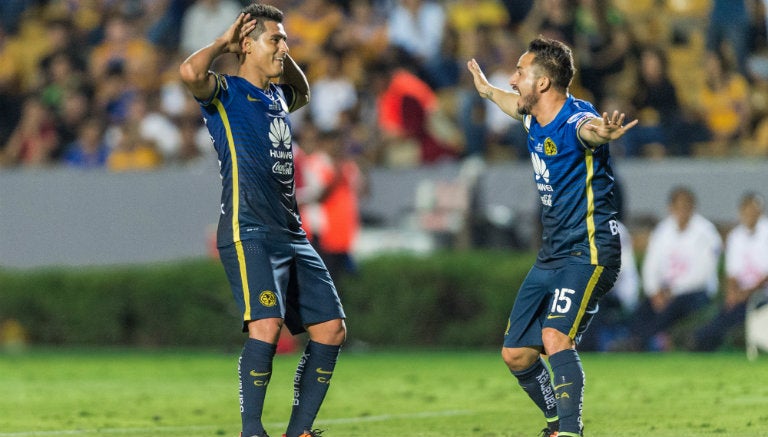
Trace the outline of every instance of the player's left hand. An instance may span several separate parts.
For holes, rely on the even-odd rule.
[[[595,119],[594,122],[587,123],[584,127],[604,142],[615,140],[621,138],[626,132],[637,124],[638,120],[636,119],[629,123],[624,124],[625,114],[615,111],[610,115],[605,111],[601,119]]]

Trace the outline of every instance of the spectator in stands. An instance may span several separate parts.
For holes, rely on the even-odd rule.
[[[357,104],[357,91],[354,84],[348,76],[344,75],[342,70],[345,54],[330,50],[326,50],[320,60],[324,66],[322,73],[318,75],[313,82],[312,90],[313,98],[309,104],[309,111],[313,121],[320,130],[325,132],[336,130],[342,127],[345,112],[353,111]]]
[[[182,17],[179,47],[182,56],[186,56],[207,44],[225,31],[231,25],[232,17],[236,17],[240,10],[240,6],[235,0],[195,0],[193,4],[186,9]]]
[[[736,65],[736,70],[743,75],[747,74],[746,64],[748,53],[748,35],[750,24],[750,19],[747,8],[746,0],[712,0],[712,7],[709,14],[706,35],[706,49],[712,53],[730,53]]]
[[[332,35],[340,28],[344,18],[343,12],[336,2],[332,2],[328,0],[306,0],[298,3],[297,7],[287,16],[285,25],[286,29],[291,35],[291,53],[295,60],[312,68],[315,61],[319,61],[323,54],[322,48],[330,43]],[[307,70],[308,79],[314,79],[314,73],[311,69]]]
[[[439,116],[440,104],[438,97],[429,85],[412,72],[403,67],[410,63],[406,60],[399,60],[400,67],[379,66],[372,74],[377,75],[387,82],[377,100],[378,126],[385,138],[385,162],[391,166],[417,166],[423,164],[430,164],[443,160],[455,160],[460,154],[460,145],[446,142],[436,133],[433,121]]]
[[[575,13],[576,30],[575,53],[580,54],[577,60],[580,71],[580,83],[591,92],[595,101],[602,101],[609,94],[622,94],[620,86],[627,81],[620,80],[620,74],[625,71],[625,67],[632,56],[631,49],[633,41],[627,24],[620,12],[610,4],[609,0],[580,0]]]
[[[375,9],[372,0],[351,0],[349,6],[349,12],[344,26],[340,26],[337,33],[333,35],[335,47],[352,51],[361,56],[366,63],[375,61],[381,53],[386,51],[388,40],[386,21],[383,14]]]
[[[108,123],[113,124],[122,124],[128,117],[131,103],[138,93],[138,89],[130,84],[125,73],[124,64],[118,61],[109,65],[104,77],[96,81],[96,87],[94,92],[93,109],[99,113],[104,115]]]
[[[733,329],[744,324],[746,315],[746,306],[748,299],[757,294],[762,294],[762,298],[768,300],[768,219],[764,214],[765,202],[763,197],[753,191],[743,194],[739,207],[739,224],[729,233],[726,241],[725,262],[726,281],[723,301],[717,314],[707,323],[694,332],[692,349],[699,351],[714,351],[722,345],[726,337]]]
[[[504,5],[497,0],[458,0],[446,3],[448,21],[447,27],[457,33],[457,49],[462,61],[478,52],[478,47],[474,40],[479,27],[495,29],[506,29],[509,23],[509,15]],[[462,70],[464,67],[462,62]]]
[[[550,38],[562,41],[572,47],[575,43],[576,26],[575,19],[575,2],[571,0],[543,0],[535,2],[533,7],[522,23],[519,33],[521,38],[525,40],[540,34]]]
[[[116,145],[110,153],[107,160],[107,168],[112,171],[118,172],[129,171],[150,170],[158,168],[162,163],[162,156],[154,142],[141,136],[139,127],[136,123],[120,126],[119,138]]]
[[[649,239],[641,271],[643,287],[646,297],[632,317],[629,340],[619,346],[633,350],[667,350],[672,347],[668,331],[688,316],[708,305],[718,289],[718,265],[722,244],[721,237],[713,224],[696,212],[696,197],[689,188],[680,186],[671,190],[668,201],[669,215],[656,225]]]
[[[116,65],[121,66],[128,85],[144,91],[155,90],[159,85],[159,54],[153,45],[144,37],[140,33],[133,18],[129,18],[121,14],[115,14],[108,17],[104,25],[104,39],[93,48],[88,59],[90,76],[95,80],[100,81],[105,80]]]
[[[411,56],[419,65],[423,65],[434,60],[439,55],[447,21],[446,11],[444,4],[428,0],[398,0],[388,19],[388,34],[390,45],[403,50]]]
[[[150,141],[156,145],[158,151],[163,156],[163,160],[170,162],[174,161],[180,152],[181,142],[181,134],[177,125],[172,122],[170,118],[160,111],[156,96],[143,93],[136,93],[130,103],[128,113],[125,123],[130,124],[134,124],[138,127],[141,137]]]
[[[313,201],[317,204],[314,213],[313,240],[333,279],[338,284],[341,277],[353,273],[355,269],[352,251],[360,228],[359,197],[364,187],[363,175],[357,163],[346,153],[344,141],[339,131],[328,131],[320,133],[310,154],[304,158],[302,174],[305,182],[303,202]]]
[[[109,154],[109,149],[103,139],[104,127],[104,122],[97,117],[92,117],[85,120],[79,127],[79,134],[75,140],[67,145],[62,155],[62,162],[66,165],[73,167],[85,169],[98,168],[102,168],[106,166],[107,158]]]
[[[80,126],[92,113],[91,102],[91,90],[85,87],[70,87],[63,90],[61,101],[55,116],[56,129],[61,145],[67,145],[73,142],[79,134]]]
[[[37,166],[51,164],[54,156],[57,152],[60,145],[53,117],[50,110],[45,106],[39,96],[31,96],[24,101],[20,119],[9,139],[2,149],[0,156],[0,164],[12,166]]]
[[[676,86],[669,76],[666,54],[661,48],[646,46],[640,50],[638,70],[638,82],[631,100],[632,106],[637,117],[640,121],[639,125],[625,136],[626,155],[631,157],[656,155],[658,150],[662,155],[683,156],[689,155],[692,142],[699,141],[706,141],[709,137],[706,126],[697,118],[695,113],[684,108],[679,103]]]
[[[749,100],[750,86],[745,77],[732,68],[725,57],[717,53],[709,53],[706,58],[705,71],[706,77],[704,85],[699,93],[699,109],[702,113],[707,127],[712,135],[711,139],[700,152],[705,155],[726,156],[738,148],[739,142],[748,138],[750,126],[750,105]]]

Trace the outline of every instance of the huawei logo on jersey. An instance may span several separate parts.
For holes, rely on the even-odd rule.
[[[544,206],[552,206],[553,200],[552,194],[554,191],[553,187],[549,183],[550,174],[545,162],[537,154],[532,152],[531,155],[537,188],[540,193],[540,200]]]
[[[269,137],[272,147],[269,152],[271,158],[276,160],[272,167],[273,173],[284,176],[289,176],[293,175],[293,157],[291,149],[292,142],[292,138],[289,126],[285,122],[282,118],[274,118],[270,125]]]
[[[534,170],[535,175],[535,179],[537,183],[542,180],[545,183],[549,183],[549,170],[548,170],[545,162],[535,153],[531,153],[531,158]]]
[[[270,128],[269,137],[272,144],[273,148],[277,148],[282,145],[285,148],[290,150],[292,141],[292,136],[289,127],[282,118],[276,118],[271,121]]]

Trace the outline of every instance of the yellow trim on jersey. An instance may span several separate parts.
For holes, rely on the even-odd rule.
[[[235,241],[235,246],[239,267],[241,283],[245,308],[243,316],[243,321],[249,321],[251,318],[250,291],[244,252],[242,244],[242,241]]]
[[[226,133],[231,162],[232,194],[232,225],[233,241],[236,242],[240,241],[239,208],[239,174],[237,158],[233,135],[226,111],[221,101],[216,97],[212,102],[217,108],[221,118]]]
[[[578,331],[578,328],[585,313],[592,294],[605,267],[597,265],[590,279],[587,284],[584,295],[577,313],[576,319],[568,335],[573,339]]]
[[[598,262],[598,253],[595,235],[596,232],[594,220],[595,203],[592,182],[594,176],[593,161],[593,153],[590,148],[585,149],[586,183],[587,210],[586,221],[590,251],[590,260],[591,264],[596,265]]]

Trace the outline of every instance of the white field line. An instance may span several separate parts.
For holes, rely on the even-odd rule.
[[[62,436],[90,434],[131,435],[145,435],[149,432],[153,434],[215,430],[223,427],[211,425],[201,425],[199,426],[165,426],[138,428],[103,428],[68,430],[32,431],[4,433],[0,431],[0,437],[29,437]],[[416,419],[457,416],[471,414],[470,410],[448,410],[442,411],[425,412],[404,414],[389,414],[370,416],[319,420],[315,423],[320,426],[331,424],[346,424]],[[275,428],[287,426],[287,422],[273,422],[264,424],[268,428]]]

